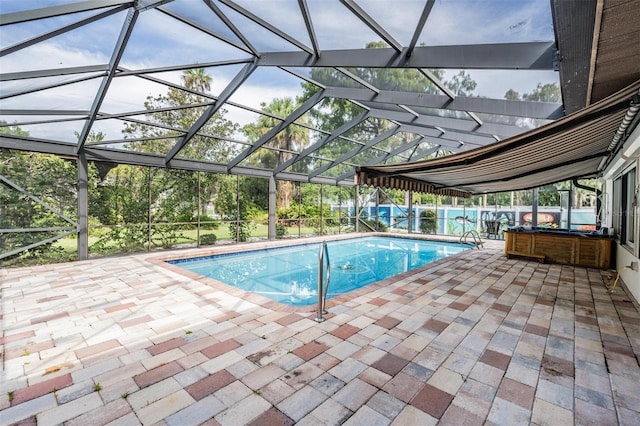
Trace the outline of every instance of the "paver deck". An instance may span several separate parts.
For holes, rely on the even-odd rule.
[[[292,309],[161,265],[159,259],[169,254],[146,254],[96,259],[82,262],[0,270],[2,374],[0,388],[0,424],[131,425],[292,425],[307,425],[554,424],[640,425],[640,314],[621,287],[609,295],[607,274],[597,270],[506,259],[500,241],[488,241],[483,250],[470,250],[329,302],[327,321],[316,323],[314,308]],[[202,253],[194,249],[177,255]]]

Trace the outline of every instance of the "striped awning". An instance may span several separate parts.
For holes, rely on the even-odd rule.
[[[467,197],[476,194],[528,189],[576,178],[595,177],[602,173],[608,158],[616,152],[612,142],[613,138],[631,105],[640,102],[640,79],[624,89],[579,111],[541,127],[496,143],[450,156],[410,163],[381,166],[362,166],[357,169],[355,184],[412,190],[418,192]]]
[[[468,198],[472,195],[467,192],[454,189],[441,188],[437,188],[432,184],[413,179],[402,177],[380,176],[370,175],[366,172],[358,171],[355,176],[355,182],[360,185],[398,189],[422,193],[428,193],[447,196],[451,196]]]

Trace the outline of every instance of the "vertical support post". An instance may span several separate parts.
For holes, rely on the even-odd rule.
[[[596,230],[600,230],[602,226],[602,222],[604,218],[603,215],[604,211],[603,210],[602,195],[602,191],[598,188],[596,186],[595,190],[596,200]]]
[[[88,259],[88,164],[85,153],[82,149],[78,154],[77,163],[77,176],[78,194],[77,198],[78,208],[78,216],[77,220],[78,224],[77,232],[77,256],[78,260],[84,260]]]
[[[380,193],[379,187],[376,187],[375,198],[375,231],[379,233],[379,191]]]
[[[537,187],[532,190],[532,226],[537,228],[538,224],[537,218],[538,216],[538,189]]]
[[[240,242],[240,188],[239,175],[236,175],[236,230],[236,243]]]
[[[152,178],[151,174],[152,170],[149,166],[148,171],[148,205],[147,214],[148,218],[147,229],[148,238],[147,245],[147,251],[151,251],[152,234],[151,227],[151,215],[152,193]]]
[[[324,226],[323,211],[323,184],[320,184],[320,204],[319,208],[320,216],[320,235],[324,235],[324,231],[323,230]]]
[[[462,233],[464,234],[466,231],[466,206],[467,205],[463,204],[463,212],[462,229],[463,227]]]
[[[338,195],[339,206],[338,213],[338,234],[342,233],[341,232],[341,221],[342,201],[342,190],[343,189],[339,188]]]
[[[268,209],[268,240],[276,240],[276,180],[274,176],[270,176],[268,184],[269,186]]]
[[[413,233],[413,219],[414,221],[413,212],[413,192],[410,190],[408,193],[408,218],[407,216],[408,224],[408,232],[409,234]]]
[[[571,183],[570,186],[568,197],[568,201],[567,205],[568,209],[567,218],[567,229],[571,229],[571,218],[573,199],[573,183]]]
[[[358,203],[359,195],[359,190],[360,186],[356,184],[355,188],[354,207],[354,213],[355,219],[354,217],[355,224],[354,229],[356,233],[359,232],[359,210],[358,212],[359,207]]]
[[[298,225],[298,238],[302,237],[301,236],[301,212],[303,199],[302,194],[302,183],[298,182],[299,201],[298,206],[298,221],[297,219]]]
[[[442,233],[446,235],[447,233],[447,226],[448,222],[447,221],[448,219],[446,209],[443,209],[443,219],[444,229]],[[436,215],[437,220],[439,223],[438,210],[438,205],[440,200],[440,196],[438,195],[437,194],[435,203]],[[436,234],[439,233],[437,232],[438,226],[436,226]]]
[[[200,172],[196,172],[197,176],[197,222],[196,237],[197,247],[200,247],[200,239],[201,217],[201,185]]]

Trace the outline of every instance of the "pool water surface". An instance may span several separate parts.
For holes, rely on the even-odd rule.
[[[294,306],[304,306],[317,303],[318,264],[320,243],[316,243],[186,259],[168,261],[174,265],[238,288],[267,297],[278,302]],[[392,237],[364,237],[327,242],[328,256],[330,264],[330,281],[327,294],[328,299],[410,270],[416,269],[429,263],[466,250],[470,246],[454,243]]]

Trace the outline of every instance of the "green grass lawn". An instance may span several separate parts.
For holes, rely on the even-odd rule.
[[[225,240],[232,240],[236,237],[231,235],[228,226],[221,226],[217,229],[213,230],[200,230],[200,236],[207,234],[215,234],[218,241]],[[53,247],[60,247],[66,252],[73,253],[77,251],[77,241],[76,236],[57,240]],[[197,236],[197,229],[183,230],[179,232],[182,236],[175,243],[175,245],[192,244],[196,242]],[[306,227],[289,227],[286,236],[291,237],[296,237],[300,234],[302,236],[311,235],[315,233],[314,228]],[[254,229],[251,232],[251,237],[256,238],[266,238],[268,235],[268,226],[264,224],[256,224]],[[91,252],[91,246],[100,240],[102,237],[94,236],[89,236],[89,246]]]

